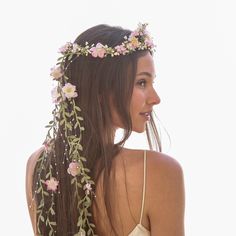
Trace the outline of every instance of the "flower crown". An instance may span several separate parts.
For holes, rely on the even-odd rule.
[[[81,110],[76,104],[74,98],[78,96],[78,92],[76,90],[76,86],[70,83],[69,79],[65,74],[68,64],[65,66],[65,61],[73,62],[72,57],[86,56],[90,55],[95,58],[104,58],[108,56],[115,57],[113,56],[127,55],[135,51],[144,50],[154,51],[154,44],[146,29],[147,24],[139,24],[137,29],[128,36],[125,36],[122,44],[118,45],[113,48],[100,43],[89,45],[87,41],[84,47],[75,43],[67,43],[58,50],[63,55],[59,57],[56,66],[52,68],[50,74],[58,84],[52,91],[52,96],[55,107],[52,113],[54,117],[45,128],[49,128],[44,144],[45,150],[38,160],[38,167],[36,171],[38,178],[36,184],[34,199],[36,194],[40,194],[41,200],[37,206],[37,230],[40,235],[40,224],[46,224],[50,229],[50,236],[55,235],[56,222],[51,220],[52,216],[55,215],[55,211],[54,194],[60,194],[60,180],[58,176],[57,161],[54,142],[57,136],[60,135],[65,146],[63,163],[61,164],[66,165],[67,172],[71,177],[71,184],[75,189],[74,199],[78,201],[77,208],[79,215],[77,224],[78,232],[73,236],[94,235],[94,224],[90,223],[89,218],[91,215],[90,211],[91,203],[91,197],[95,195],[93,189],[94,182],[89,175],[90,170],[85,167],[86,158],[81,155],[83,148],[81,144],[82,135],[85,130],[82,124],[83,118],[80,114]],[[51,197],[51,204],[47,210],[46,219],[43,213],[46,197]],[[54,158],[55,166],[49,165],[48,169],[46,164],[49,154]],[[79,189],[83,189],[85,194],[83,198],[79,195]],[[46,179],[41,177],[41,173],[46,170]],[[55,173],[51,170],[55,168]],[[87,233],[84,229],[88,229]]]
[[[118,45],[113,48],[102,44],[97,42],[96,47],[93,43],[90,47],[87,41],[84,47],[75,43],[68,42],[63,46],[59,49],[59,52],[66,56],[73,54],[80,56],[80,55],[85,56],[91,55],[92,57],[96,57],[103,58],[109,55],[112,57],[115,56],[126,55],[138,50],[148,50],[153,51],[153,50],[155,46],[147,30],[146,29],[147,24],[139,24],[137,29],[130,34],[129,37],[125,36],[124,39],[125,39],[123,43],[119,45]]]

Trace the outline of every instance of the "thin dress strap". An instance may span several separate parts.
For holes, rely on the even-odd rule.
[[[143,174],[144,172],[143,181],[143,187],[142,202],[141,212],[139,224],[141,224],[142,220],[143,213],[144,207],[145,198],[146,182],[146,150],[144,150],[144,169]]]

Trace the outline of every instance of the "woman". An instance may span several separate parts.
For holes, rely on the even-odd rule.
[[[58,83],[52,93],[55,106],[53,113],[53,119],[48,126],[49,130],[43,147],[32,154],[28,161],[26,179],[27,200],[29,205],[29,210],[35,235],[57,235],[61,236],[76,235],[123,235],[136,236],[140,235],[177,236],[184,236],[184,188],[182,168],[178,162],[161,152],[161,146],[156,127],[152,117],[153,106],[160,103],[160,99],[153,87],[155,76],[155,70],[152,56],[154,47],[152,40],[146,29],[146,24],[140,24],[134,32],[117,27],[113,27],[106,25],[98,25],[85,31],[72,43],[68,43],[59,50],[62,55],[58,60],[57,66],[52,69],[51,76]],[[146,131],[149,144],[151,150],[133,150],[122,147],[132,131],[140,133]],[[122,140],[118,143],[114,143],[115,130],[122,127],[124,134]],[[156,151],[151,151],[155,147]]]

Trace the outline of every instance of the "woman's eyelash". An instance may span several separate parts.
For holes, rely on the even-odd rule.
[[[143,80],[140,80],[136,83],[141,86],[145,86],[146,84],[146,80],[142,79]]]

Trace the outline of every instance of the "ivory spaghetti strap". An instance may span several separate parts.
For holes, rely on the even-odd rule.
[[[128,234],[128,236],[151,236],[150,231],[149,231],[143,226],[142,225],[142,219],[144,207],[145,198],[146,184],[146,150],[144,150],[144,169],[143,174],[144,172],[143,181],[143,186],[142,201],[141,212],[140,216],[139,225],[138,223],[134,229],[133,229],[131,233]]]

